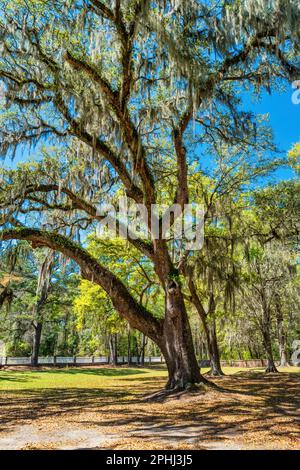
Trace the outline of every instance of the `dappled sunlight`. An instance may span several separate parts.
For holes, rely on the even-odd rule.
[[[162,402],[145,401],[145,395],[164,388],[166,372],[161,370],[129,368],[108,368],[104,370],[88,368],[63,370],[41,371],[38,376],[40,382],[37,388],[36,372],[1,372],[1,378],[8,376],[8,379],[0,394],[0,414],[1,422],[0,439],[10,433],[22,426],[26,425],[51,434],[69,426],[73,427],[77,431],[89,429],[94,430],[95,436],[99,436],[99,446],[111,448],[148,448],[150,442],[156,442],[157,448],[161,445],[170,445],[176,448],[188,448],[191,444],[195,448],[233,447],[238,448],[299,448],[299,427],[297,421],[299,417],[299,368],[293,368],[296,372],[270,375],[254,370],[240,372],[230,369],[231,375],[214,379],[221,390],[209,390],[205,393],[188,393],[170,397]],[[74,377],[77,386],[66,386]],[[54,377],[58,377],[56,386],[51,386]],[[24,376],[27,382],[24,388]]]

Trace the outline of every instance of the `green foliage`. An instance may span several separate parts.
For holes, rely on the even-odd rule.
[[[288,155],[289,161],[291,165],[295,170],[298,174],[300,171],[300,143],[296,143],[293,148],[289,151]]]

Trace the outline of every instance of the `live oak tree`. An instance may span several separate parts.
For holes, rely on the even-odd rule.
[[[174,189],[171,199],[182,207],[189,202],[189,179],[191,168],[190,146],[200,135],[202,146],[217,139],[242,148],[251,144],[254,150],[260,147],[265,139],[251,114],[240,109],[239,92],[244,85],[256,91],[263,86],[269,90],[277,80],[296,79],[299,71],[295,64],[299,43],[299,5],[297,1],[201,1],[151,2],[144,0],[107,1],[95,0],[5,0],[1,2],[0,19],[1,54],[0,73],[4,98],[0,135],[2,155],[10,156],[20,144],[36,145],[40,141],[60,140],[62,149],[75,142],[78,150],[67,162],[62,152],[35,167],[4,174],[1,188],[2,240],[25,239],[35,247],[45,246],[74,260],[80,267],[83,278],[100,285],[106,292],[118,313],[157,344],[165,357],[169,374],[167,389],[182,388],[205,380],[200,374],[195,356],[181,283],[189,253],[182,246],[176,256],[171,255],[174,244],[161,238],[144,240],[129,236],[130,243],[152,262],[165,296],[165,316],[160,321],[134,297],[120,279],[91,255],[78,240],[78,229],[86,230],[102,220],[96,206],[105,196],[112,200],[120,192],[136,203],[144,203],[150,215],[151,205],[164,201],[164,183],[171,178]]]

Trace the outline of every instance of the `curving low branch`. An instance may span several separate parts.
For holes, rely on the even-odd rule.
[[[30,228],[21,227],[18,228],[2,230],[0,233],[0,241],[17,240],[25,240],[29,242],[33,248],[46,247],[62,253],[67,257],[75,261],[81,269],[81,273],[83,278],[95,283],[102,287],[110,298],[115,308],[120,315],[128,321],[131,327],[141,331],[152,339],[158,344],[162,331],[162,324],[152,316],[152,314],[136,301],[121,280],[110,271],[99,263],[88,251],[66,237],[58,233]]]

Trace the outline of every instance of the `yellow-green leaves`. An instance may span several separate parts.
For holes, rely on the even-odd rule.
[[[300,142],[297,142],[293,147],[288,153],[288,158],[291,165],[295,170],[296,172],[300,172]]]

